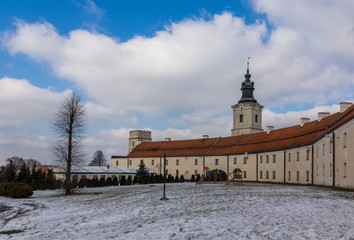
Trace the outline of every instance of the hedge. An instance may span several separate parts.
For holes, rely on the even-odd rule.
[[[14,182],[6,182],[4,183],[0,183],[0,195],[3,196],[14,198],[26,198],[32,195],[33,195],[33,191],[31,187],[28,185],[24,183]]]

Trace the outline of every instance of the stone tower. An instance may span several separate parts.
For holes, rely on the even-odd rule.
[[[151,131],[137,130],[133,130],[129,132],[129,153],[138,145],[143,142],[151,142],[152,140],[151,135]]]
[[[249,72],[249,62],[247,62],[247,71],[245,75],[245,80],[241,83],[242,96],[238,103],[238,104],[232,106],[233,112],[233,127],[231,130],[231,136],[235,136],[243,134],[247,134],[261,132],[263,131],[262,126],[262,110],[263,106],[259,104],[253,95],[253,91],[255,90],[254,86],[254,82],[250,80],[251,76]]]

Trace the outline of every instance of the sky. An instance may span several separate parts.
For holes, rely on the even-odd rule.
[[[152,1],[124,0],[116,1],[68,0],[62,1],[26,0],[0,1],[0,119],[0,164],[4,164],[7,158],[14,156],[37,159],[44,164],[54,164],[50,149],[57,140],[50,123],[65,95],[74,90],[81,95],[87,109],[87,130],[82,143],[89,163],[95,150],[102,150],[108,159],[113,155],[127,155],[129,131],[136,129],[151,130],[154,142],[169,137],[176,139],[201,138],[205,133],[211,137],[229,136],[232,125],[232,107],[241,97],[240,87],[244,77],[248,57],[250,57],[250,72],[255,83],[255,97],[263,107],[263,128],[272,124],[276,129],[299,124],[301,116],[316,120],[318,111],[334,113],[339,111],[339,103],[345,101],[353,102],[354,96],[354,0],[308,0],[289,1],[275,0],[230,0],[220,1],[204,0]]]

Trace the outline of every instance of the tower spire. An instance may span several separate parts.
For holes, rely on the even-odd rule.
[[[257,101],[254,97],[253,95],[253,91],[255,90],[254,86],[254,82],[250,80],[251,76],[251,75],[249,72],[249,67],[250,57],[248,57],[247,64],[247,71],[245,75],[244,74],[245,79],[242,83],[241,85],[242,95],[241,100],[240,98],[239,103],[257,103]]]

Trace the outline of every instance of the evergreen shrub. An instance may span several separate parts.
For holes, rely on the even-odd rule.
[[[182,174],[179,181],[181,182],[185,182],[184,176]]]
[[[32,195],[33,195],[33,191],[31,187],[24,183],[14,182],[5,182],[0,184],[0,194],[1,196],[5,196],[13,198],[26,198]]]
[[[113,179],[113,186],[118,186],[118,178],[115,176]]]

